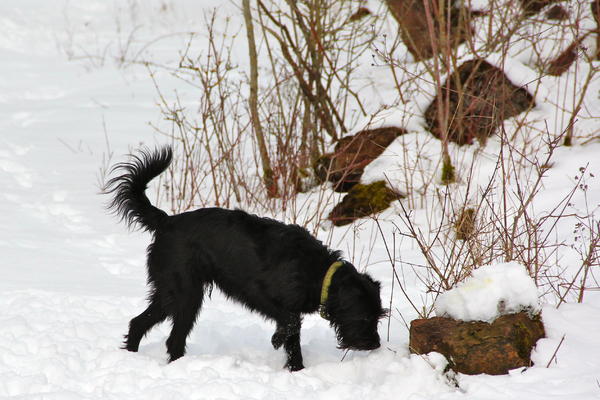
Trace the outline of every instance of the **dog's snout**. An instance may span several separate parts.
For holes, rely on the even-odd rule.
[[[374,350],[380,347],[380,343],[379,338],[377,338],[372,340],[364,341],[359,342],[354,345],[349,347],[356,350],[365,351]]]
[[[380,342],[378,341],[375,342],[367,343],[363,350],[374,350],[380,347]]]

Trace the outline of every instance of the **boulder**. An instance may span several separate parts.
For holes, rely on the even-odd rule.
[[[561,0],[520,0],[521,6],[526,15],[529,16],[536,14],[540,11],[545,7],[549,5],[555,3],[563,1]]]
[[[373,183],[365,185],[361,184],[354,185],[344,197],[340,203],[336,205],[330,213],[328,219],[332,221],[335,226],[341,226],[349,224],[357,219],[378,213],[388,208],[392,202],[404,196],[387,187],[385,181],[378,181]]]
[[[515,86],[506,76],[502,70],[481,59],[474,59],[464,63],[451,73],[441,88],[441,101],[437,94],[424,113],[427,126],[431,133],[439,139],[443,139],[444,132],[447,132],[448,140],[460,145],[472,144],[475,138],[484,145],[488,137],[492,135],[500,124],[506,119],[517,115],[535,105],[533,97],[524,88]],[[447,128],[440,125],[439,116],[440,108],[448,119]]]
[[[351,15],[348,20],[350,22],[355,22],[360,20],[372,14],[370,10],[368,8],[364,7],[359,7],[358,10]]]
[[[471,21],[472,15],[467,9],[451,6],[448,11],[447,7],[450,2],[442,2],[446,9],[440,10],[438,6],[439,2],[434,0],[427,0],[427,4],[433,25],[433,40],[429,28],[426,9],[424,0],[386,0],[389,9],[399,24],[402,40],[416,60],[420,61],[431,57],[436,53],[435,48],[439,52],[445,49],[454,49],[472,35]],[[446,18],[450,15],[450,33],[440,31],[440,17]]]
[[[333,153],[326,154],[320,157],[314,165],[315,174],[321,182],[329,181],[333,183],[335,191],[345,192],[358,183],[366,166],[375,159],[399,136],[406,133],[405,129],[397,127],[386,127],[375,129],[363,130],[354,135],[344,137],[337,142]]]
[[[506,374],[512,369],[531,365],[530,354],[538,339],[545,337],[544,326],[539,316],[531,317],[525,312],[500,316],[492,323],[477,321],[466,322],[443,317],[412,320],[410,328],[410,351],[417,354],[424,354],[435,351],[444,355],[454,371],[471,375],[484,373],[492,375]]]
[[[549,9],[545,14],[546,18],[549,20],[556,20],[560,21],[568,19],[570,14],[569,13],[565,8],[560,5],[555,5]]]
[[[577,40],[573,43],[566,49],[557,57],[548,64],[547,73],[554,76],[559,76],[566,72],[577,58],[577,51],[580,46],[580,42],[581,41]]]

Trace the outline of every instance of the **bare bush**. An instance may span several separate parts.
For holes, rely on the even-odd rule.
[[[399,216],[376,226],[386,244],[395,282],[417,314],[429,315],[436,295],[462,281],[473,269],[492,262],[515,260],[525,265],[544,293],[562,301],[571,297],[582,302],[586,290],[598,286],[592,269],[598,262],[598,222],[593,207],[583,213],[570,210],[571,199],[583,191],[580,180],[550,208],[538,209],[546,175],[551,173],[557,149],[564,144],[583,143],[596,137],[580,123],[597,117],[587,105],[588,92],[596,83],[598,68],[584,48],[592,38],[580,0],[569,7],[569,18],[547,23],[539,15],[526,13],[518,0],[492,0],[489,10],[480,12],[452,11],[456,2],[429,2],[424,14],[432,55],[419,61],[407,56],[401,36],[380,35],[382,17],[373,15],[358,2],[327,0],[277,1],[261,0],[244,2],[252,23],[256,53],[248,52],[252,64],[249,75],[244,64],[236,65],[234,51],[239,44],[237,28],[215,31],[216,12],[207,16],[204,27],[209,45],[198,54],[193,45],[194,33],[175,67],[145,63],[152,75],[159,68],[188,83],[196,92],[194,103],[163,91],[155,79],[162,114],[171,125],[160,131],[173,142],[177,155],[168,175],[162,178],[160,196],[176,212],[210,204],[267,213],[318,230],[334,195],[328,186],[314,187],[312,164],[342,136],[369,121],[376,126],[378,118],[392,112],[402,114],[408,133],[397,139],[396,170],[389,177],[390,185],[408,195],[399,204]],[[542,109],[529,109],[507,120],[494,99],[465,91],[468,85],[458,78],[459,66],[476,58],[508,72],[507,79],[524,88],[541,104],[549,103],[561,112],[549,118]],[[489,131],[495,135],[471,146],[453,143],[451,133],[466,104],[474,117],[487,118],[499,123]],[[369,105],[359,89],[368,81],[358,72],[365,59],[388,71],[389,83],[397,98]],[[573,64],[561,66],[561,77],[547,77],[550,63],[576,41]],[[410,297],[401,269],[410,268],[427,292],[419,299]],[[426,107],[434,101],[439,104],[435,116],[439,129],[438,141],[423,128]],[[396,240],[413,243],[421,252],[423,263],[402,261]],[[581,269],[566,271],[558,258],[562,249],[569,247],[580,254]],[[458,15],[464,38],[452,41],[452,17]],[[578,243],[570,243],[562,233],[568,223],[576,227]],[[342,234],[342,240],[357,240],[360,224]],[[563,89],[556,98],[549,98],[545,86],[556,85]]]
[[[250,75],[232,61],[232,50],[237,44],[237,32],[215,32],[215,12],[207,18],[205,24],[209,46],[202,55],[194,55],[192,49],[193,34],[176,69],[147,63],[151,72],[157,68],[163,68],[198,89],[199,109],[191,109],[175,96],[164,93],[156,81],[162,113],[171,124],[170,131],[163,131],[179,149],[169,177],[163,180],[163,192],[175,212],[208,202],[223,206],[241,206],[251,210],[299,211],[296,195],[311,188],[315,183],[312,165],[329,146],[366,114],[352,80],[358,61],[368,49],[374,32],[358,22],[371,14],[365,9],[357,14],[354,2],[342,3],[331,0],[309,0],[302,2],[256,2],[254,9],[246,9],[246,18],[253,24],[252,37],[248,36],[249,45],[260,43],[250,54]],[[316,222],[314,216],[324,214],[322,210],[305,219]],[[258,177],[269,175],[262,188]],[[255,77],[261,69],[260,85]],[[208,197],[202,187],[210,187]],[[201,191],[206,198],[198,198]]]
[[[423,61],[413,64],[409,58],[400,56],[403,44],[397,40],[390,42],[387,37],[373,45],[379,64],[390,69],[398,94],[397,107],[407,110],[424,109],[427,103],[411,105],[411,97],[420,90],[427,92],[429,101],[438,101],[437,123],[440,131],[441,154],[432,153],[426,138],[416,140],[416,135],[402,136],[403,149],[398,154],[397,171],[387,176],[396,187],[406,185],[407,198],[399,203],[399,221],[391,221],[393,228],[380,232],[382,239],[399,234],[415,243],[424,259],[422,265],[389,256],[393,271],[409,268],[426,289],[428,295],[417,299],[403,291],[415,311],[424,317],[432,313],[434,300],[440,292],[451,288],[468,276],[471,270],[485,264],[513,260],[525,265],[544,296],[560,303],[566,298],[581,302],[586,291],[599,287],[590,265],[598,265],[597,209],[572,210],[573,199],[583,193],[585,188],[580,179],[591,172],[584,168],[570,187],[551,205],[545,198],[544,178],[551,173],[557,151],[563,144],[570,145],[577,136],[582,143],[595,137],[589,128],[580,128],[598,116],[586,106],[589,92],[598,78],[598,70],[585,46],[578,47],[573,61],[555,82],[546,80],[550,63],[573,43],[589,43],[591,34],[586,2],[578,1],[570,5],[567,19],[546,22],[541,16],[526,13],[517,0],[492,1],[488,12],[480,13],[474,20],[474,34],[459,45],[439,48]],[[474,103],[458,80],[451,90],[444,90],[444,82],[451,80],[459,65],[473,59],[491,60],[498,68],[515,69],[517,59],[527,64],[521,64],[521,82],[538,102],[550,103],[562,112],[547,119],[542,110],[531,109],[499,124],[490,143],[471,146],[454,146],[448,144],[452,125],[461,117],[460,107],[452,103],[451,98],[458,99],[457,104]],[[437,45],[451,43],[443,36],[452,33],[447,17],[427,8],[424,13],[429,21],[430,47],[435,50]],[[560,255],[574,245],[581,260],[579,267],[566,266]],[[557,98],[549,98],[544,86],[550,84],[564,87]],[[495,111],[479,117],[493,119],[503,112],[500,104],[492,103],[485,105]],[[576,244],[564,233],[575,225]],[[402,289],[404,273],[395,273],[395,281]],[[419,120],[419,113],[414,111],[413,119]],[[476,101],[490,102],[483,96]],[[523,54],[532,54],[528,60]]]

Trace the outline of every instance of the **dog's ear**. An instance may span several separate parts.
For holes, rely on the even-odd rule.
[[[369,287],[367,287],[368,292],[372,293],[373,298],[377,298],[379,311],[375,317],[379,320],[390,316],[390,310],[386,308],[382,308],[381,305],[380,292],[381,294],[381,284],[379,281],[375,280],[368,275],[364,274],[366,277],[366,281],[368,281]]]
[[[381,285],[380,281],[375,280],[373,279],[368,275],[367,274],[367,278],[374,284],[379,288],[377,289],[381,289]]]
[[[365,273],[363,273],[360,275],[364,278],[363,282],[365,282],[368,286],[372,287],[374,286],[376,287],[378,292],[380,292],[381,287],[381,283],[379,281],[375,280],[369,275]]]

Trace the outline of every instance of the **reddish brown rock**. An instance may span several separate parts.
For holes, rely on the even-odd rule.
[[[526,312],[505,315],[498,318],[491,324],[478,321],[470,322],[458,321],[450,318],[438,317],[427,319],[418,319],[411,322],[409,344],[411,352],[419,354],[424,354],[434,351],[443,354],[447,359],[451,368],[457,372],[474,375],[484,373],[493,375],[506,374],[511,369],[531,365],[530,354],[538,339],[543,338],[545,334],[543,323],[539,317],[530,318]]]
[[[537,13],[545,7],[551,4],[556,3],[563,0],[520,0],[523,10],[527,16],[533,15]]]
[[[315,163],[314,168],[316,176],[323,182],[328,180],[333,183],[335,191],[345,192],[358,183],[366,166],[375,159],[399,136],[406,133],[406,129],[395,127],[381,128],[361,131],[355,135],[342,138],[336,145],[333,153],[327,154],[323,156]]]
[[[577,51],[580,45],[579,41],[575,41],[564,51],[556,58],[550,62],[548,66],[547,73],[554,76],[559,76],[566,72],[577,58]]]
[[[500,124],[506,119],[517,115],[535,105],[533,97],[523,88],[515,86],[506,76],[502,70],[480,59],[476,59],[465,62],[455,71],[451,74],[441,88],[441,97],[436,96],[425,112],[425,118],[428,128],[433,135],[442,140],[446,131],[449,140],[460,145],[472,144],[475,138],[483,144],[492,135]],[[446,116],[447,126],[440,125],[440,109],[442,116]]]
[[[454,49],[472,35],[471,21],[472,15],[467,9],[452,6],[448,11],[448,5],[453,3],[446,1],[442,3],[446,8],[442,10],[439,9],[437,0],[390,0],[386,0],[388,7],[400,26],[400,34],[404,43],[417,61],[429,58],[445,49]],[[430,32],[427,15],[428,8],[433,32]],[[450,23],[439,24],[449,15]],[[440,29],[440,26],[449,26],[449,32]]]
[[[355,22],[360,20],[367,16],[368,16],[372,14],[370,10],[368,8],[364,7],[359,7],[357,11],[350,16],[348,20],[350,22]]]
[[[569,12],[563,7],[559,5],[556,5],[552,7],[545,13],[546,18],[550,20],[565,20],[569,18]]]

